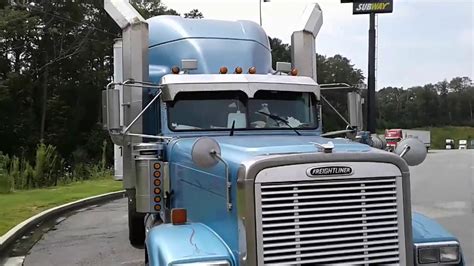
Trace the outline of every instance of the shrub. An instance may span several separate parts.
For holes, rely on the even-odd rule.
[[[33,167],[26,158],[11,157],[4,155],[0,152],[0,193],[9,193],[16,189],[25,189],[47,187],[81,180],[98,179],[112,176],[112,171],[107,166],[107,141],[102,142],[102,149],[101,160],[98,162],[91,162],[85,149],[80,148],[73,152],[73,167],[67,164],[59,154],[54,146],[41,143],[37,146],[35,157],[35,162]]]
[[[36,157],[34,170],[33,183],[34,187],[44,187],[56,185],[58,184],[59,179],[63,173],[64,165],[64,161],[59,154],[54,146],[50,145],[45,145],[44,143],[40,143],[37,147],[36,153]]]
[[[11,176],[9,175],[8,168],[10,161],[10,159],[8,155],[3,155],[0,151],[0,193],[8,193],[12,191],[13,191],[14,182]]]

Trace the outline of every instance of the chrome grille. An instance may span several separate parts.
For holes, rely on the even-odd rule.
[[[330,179],[324,178],[293,182],[277,182],[256,184],[256,211],[257,233],[261,235],[258,254],[259,261],[266,265],[271,264],[299,265],[318,264],[376,264],[381,263],[398,264],[400,259],[399,226],[398,222],[397,209],[401,203],[397,201],[397,177],[382,177],[360,178],[339,177]]]

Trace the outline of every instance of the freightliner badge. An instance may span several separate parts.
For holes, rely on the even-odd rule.
[[[354,0],[353,3],[353,14],[360,14],[381,13],[392,13],[393,11],[393,0]]]
[[[353,171],[351,167],[343,166],[330,166],[326,167],[316,167],[307,169],[307,174],[309,177],[324,176],[335,176],[348,175],[352,175]]]

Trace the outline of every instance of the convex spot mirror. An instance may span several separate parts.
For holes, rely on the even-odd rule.
[[[221,149],[218,143],[214,139],[206,137],[201,137],[196,140],[193,145],[191,153],[192,161],[198,166],[202,168],[209,168],[216,165],[220,161],[216,155],[220,156],[221,152]]]
[[[425,160],[427,155],[427,151],[424,143],[417,139],[412,138],[408,138],[403,140],[397,144],[397,148],[395,149],[395,153],[402,156],[402,158],[406,161],[409,166],[415,166],[420,164]],[[404,155],[402,154],[406,148],[407,147],[409,147],[409,149]]]

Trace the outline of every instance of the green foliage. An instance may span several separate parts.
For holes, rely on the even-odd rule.
[[[162,4],[160,0],[149,0],[145,1],[141,0],[133,0],[129,2],[133,3],[132,4],[145,19],[160,15],[180,15],[176,11],[172,9],[168,9],[164,4]]]
[[[406,89],[390,87],[384,88],[377,92],[378,120],[378,128],[406,128],[425,127],[429,126],[434,127],[442,127],[446,125],[459,126],[474,126],[474,87],[469,77],[456,77],[451,80],[451,82],[443,81],[433,84],[427,84],[422,87],[420,86]]]
[[[97,180],[71,183],[72,184],[58,186],[53,188],[34,189],[26,191],[17,191],[7,194],[0,194],[0,236],[7,232],[11,228],[22,221],[46,209],[87,197],[115,191],[122,190],[122,183],[115,181],[111,178]]]
[[[194,9],[189,12],[184,14],[184,17],[187,18],[196,19],[200,19],[204,18],[203,14],[198,9]]]
[[[10,155],[24,158],[31,162],[36,161],[36,145],[41,142],[55,146],[57,151],[69,165],[73,165],[72,153],[79,147],[85,147],[87,154],[87,163],[101,160],[103,140],[109,138],[98,126],[100,119],[101,91],[111,79],[113,67],[112,46],[115,38],[120,37],[122,31],[103,9],[103,1],[90,0],[78,1],[53,0],[49,1],[29,0],[20,1],[0,1],[0,114],[2,118],[0,125],[0,151]],[[145,1],[133,0],[132,2],[145,18],[162,14],[179,15],[173,10],[169,9],[158,0]],[[43,175],[40,164],[38,171],[38,175]],[[111,156],[107,156],[109,164]]]
[[[0,152],[0,193],[8,193],[12,191],[13,186],[11,177],[10,177],[8,172],[8,168],[7,168],[10,161],[8,155],[4,155]]]
[[[270,46],[272,50],[272,66],[274,70],[276,67],[276,62],[291,62],[291,54],[290,45],[283,43],[281,39],[275,38],[270,38],[269,36],[269,40]]]
[[[55,147],[51,145],[46,145],[42,143],[38,145],[36,152],[36,159],[35,163],[33,183],[33,187],[44,187],[53,186],[57,185],[60,178],[62,178],[65,162],[57,152]]]
[[[48,187],[66,184],[74,181],[91,180],[106,178],[111,178],[112,174],[111,169],[107,167],[107,153],[108,142],[104,140],[102,146],[102,160],[97,163],[87,160],[87,154],[83,149],[79,149],[74,152],[74,157],[77,162],[72,169],[66,163],[54,146],[41,143],[37,147],[34,164],[32,167],[26,158],[19,158],[15,156],[10,157],[7,155],[3,155],[0,151],[0,193],[8,193],[17,190]]]

